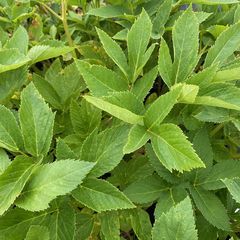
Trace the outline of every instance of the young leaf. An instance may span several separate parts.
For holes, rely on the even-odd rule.
[[[105,240],[120,240],[120,224],[118,214],[116,211],[108,211],[100,214],[101,232],[104,237]]]
[[[166,42],[163,38],[161,38],[161,42],[159,50],[158,67],[160,75],[165,83],[168,87],[169,89],[173,84],[174,86],[174,82],[172,76],[173,69],[173,65],[171,57],[168,46]]]
[[[210,66],[211,65],[218,64],[221,66],[229,56],[230,56],[239,48],[240,44],[240,22],[237,23],[231,26],[221,33],[219,37],[217,39],[215,43],[210,49],[206,57],[204,65],[205,68]]]
[[[69,52],[73,51],[73,49],[74,48],[65,46],[63,47],[53,47],[45,45],[37,45],[39,46],[35,46],[30,49],[27,55],[27,57],[31,59],[31,64],[32,64],[43,61],[44,60],[60,56]]]
[[[230,227],[229,218],[227,214],[227,212],[224,206],[219,199],[214,193],[204,190],[203,189],[198,187],[190,188],[190,192],[197,207],[205,218],[214,226],[218,228],[226,231],[230,231]]]
[[[86,160],[84,161],[96,162],[95,166],[92,170],[90,174],[91,176],[95,176],[97,177],[102,175],[110,171],[119,164],[123,157],[123,148],[126,143],[129,129],[127,126],[121,126],[109,128],[97,135],[96,132],[92,132],[92,133],[84,142],[81,149],[80,158]],[[89,150],[94,149],[94,152]]]
[[[150,135],[147,131],[147,129],[143,126],[138,125],[134,125],[131,129],[128,135],[128,139],[127,143],[124,147],[123,151],[125,152],[123,153],[129,153],[133,152],[141,147],[149,140],[150,136]]]
[[[144,123],[148,130],[151,131],[155,128],[159,126],[159,125],[169,113],[173,107],[177,102],[178,98],[180,95],[182,88],[181,86],[173,89],[169,92],[161,96],[149,107],[144,116]]]
[[[100,98],[98,98],[90,96],[84,96],[85,100],[92,104],[98,108],[109,113],[110,114],[120,119],[125,122],[132,124],[142,124],[143,120],[143,117],[132,112],[124,108],[120,107]]]
[[[0,148],[0,175],[3,174],[3,173],[11,163],[11,160],[10,160],[8,155],[4,150]]]
[[[15,199],[19,196],[31,174],[35,165],[33,159],[27,157],[19,156],[20,157],[16,157],[13,161],[0,177],[0,197],[1,201],[0,206],[0,215],[1,215],[14,203]]]
[[[129,68],[128,66],[126,57],[123,51],[119,45],[110,37],[103,31],[99,29],[97,29],[97,32],[103,46],[106,52],[109,56],[117,65],[127,78],[129,70],[127,69]]]
[[[132,26],[127,36],[128,53],[130,70],[131,72],[130,78],[130,82],[134,82],[136,79],[139,73],[139,68],[144,60],[143,60],[145,52],[147,48],[149,42],[152,29],[152,24],[150,19],[147,13],[143,10],[139,17],[137,19]]]
[[[25,149],[34,156],[46,155],[50,147],[52,139],[54,119],[55,114],[50,109],[32,83],[31,83],[22,91],[21,98],[21,106],[19,111],[20,117],[20,123],[24,140]]]
[[[7,48],[16,48],[22,53],[25,55],[27,54],[28,44],[29,43],[28,34],[26,30],[23,26],[19,26],[15,32],[14,31],[13,35],[5,45],[4,47]]]
[[[163,213],[160,218],[156,221],[152,230],[152,232],[153,240],[177,239],[182,240],[189,239],[193,240],[197,240],[197,232],[194,219],[192,207],[190,198],[188,196],[187,198],[175,206],[170,209],[167,213]]]
[[[92,131],[100,125],[102,115],[100,110],[93,105],[89,103],[85,100],[83,99],[81,102],[81,106],[78,105],[77,102],[73,101],[72,102],[70,106],[70,116],[74,131],[78,134],[84,137],[88,136]]]
[[[153,175],[145,178],[132,183],[124,190],[124,194],[132,201],[139,204],[148,203],[152,202],[159,198],[161,192],[164,191],[168,190],[169,186],[159,177],[157,175]]]
[[[126,81],[117,74],[111,70],[99,65],[91,65],[88,63],[84,61],[77,60],[76,63],[80,73],[81,73],[87,85],[93,96],[99,97],[106,96],[113,92],[119,91],[123,91],[128,90],[128,85]]]
[[[4,106],[0,106],[0,117],[1,115],[0,122],[0,145],[1,147],[14,152],[17,152],[23,148],[23,141],[19,126],[17,122],[15,117],[11,111]]]
[[[50,240],[49,232],[47,227],[42,226],[38,225],[32,225],[29,229],[29,230],[26,236],[25,240]]]
[[[157,67],[155,67],[150,70],[150,71],[143,75],[143,77],[137,80],[133,86],[131,92],[132,90],[132,93],[136,95],[136,96],[139,100],[143,101],[146,96],[149,92],[153,85],[155,78],[156,80],[158,70]]]
[[[30,59],[18,51],[18,49],[1,49],[0,52],[0,73],[18,68],[26,64],[30,61]]]
[[[174,55],[174,59],[172,75],[172,83],[182,82],[191,74],[197,63],[198,59],[198,45],[199,37],[198,39],[199,32],[198,27],[199,29],[199,23],[194,13],[189,6],[189,9],[182,14],[178,19],[174,25],[173,30],[173,39]]]
[[[239,79],[240,71],[240,67],[236,67],[238,68],[233,68],[219,71],[217,72],[213,79],[213,82],[224,82],[237,80]]]
[[[188,171],[194,168],[206,167],[205,166],[192,147],[192,145],[187,139],[187,138],[179,127],[173,124],[162,124],[152,132],[153,137],[152,138],[152,145],[155,152],[157,156],[164,166],[170,171],[174,169],[180,171],[180,172],[184,171]]]
[[[240,196],[239,192],[240,188],[240,179],[238,178],[234,178],[236,179],[223,179],[222,181],[226,186],[233,197],[234,200],[239,203],[240,201]]]
[[[104,180],[100,179],[94,179],[88,178],[90,179],[86,179],[83,183],[78,189],[74,190],[72,194],[75,199],[84,205],[98,212],[106,211],[110,210],[125,209],[133,208],[135,207],[131,201],[121,192],[118,189],[108,182]]]
[[[57,161],[50,164],[46,164],[41,166],[36,170],[27,183],[20,197],[17,199],[16,204],[20,207],[26,210],[34,211],[38,211],[43,210],[49,207],[49,203],[58,196],[63,195],[70,192],[78,186],[90,171],[93,168],[94,164],[89,162],[69,160],[64,160],[60,161]]]

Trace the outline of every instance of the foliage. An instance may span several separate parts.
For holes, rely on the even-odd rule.
[[[240,84],[240,4],[238,0],[130,0],[87,1],[83,0],[56,1],[26,0],[1,0],[0,5],[0,240],[91,240],[95,239],[112,240],[119,239],[164,240],[212,240],[239,239],[240,227],[239,209],[240,205]]]

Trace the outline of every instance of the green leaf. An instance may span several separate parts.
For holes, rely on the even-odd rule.
[[[108,182],[104,180],[98,179],[94,179],[88,178],[90,179],[86,179],[83,183],[78,189],[74,190],[72,194],[75,199],[84,205],[98,212],[106,211],[110,210],[125,209],[133,208],[135,207],[131,201],[121,192],[118,189]]]
[[[30,49],[27,55],[27,57],[31,59],[31,64],[45,60],[63,55],[74,50],[72,49],[74,48],[65,46],[63,47],[53,47],[45,45],[37,45],[39,46],[35,46]]]
[[[26,64],[30,61],[30,59],[21,53],[20,53],[18,49],[1,49],[0,52],[0,73],[18,68]]]
[[[170,53],[168,46],[166,42],[163,38],[161,38],[161,42],[159,50],[158,66],[159,72],[163,80],[168,87],[169,89],[173,84],[174,86],[174,82],[172,76],[173,69],[173,65]]]
[[[217,72],[213,79],[213,82],[225,82],[230,81],[239,80],[240,71],[240,67],[236,68],[234,68],[223,70]]]
[[[182,90],[180,95],[178,99],[178,102],[181,103],[194,103],[199,90],[199,87],[195,85],[185,84],[182,85]]]
[[[240,201],[240,197],[239,193],[240,187],[240,179],[238,178],[234,178],[236,179],[223,179],[222,181],[226,186],[233,197],[234,200],[239,203]]]
[[[153,21],[153,30],[152,28],[154,38],[159,39],[164,32],[164,26],[168,19],[171,11],[172,5],[172,0],[165,0],[160,6],[158,9],[157,13]]]
[[[97,16],[104,18],[110,18],[122,16],[125,14],[126,14],[127,9],[122,6],[116,5],[107,5],[97,8],[93,8],[88,11],[87,14]]]
[[[84,61],[77,60],[76,63],[80,73],[81,73],[88,87],[92,94],[93,95],[97,97],[106,96],[113,92],[119,91],[123,91],[128,90],[128,85],[126,81],[127,80],[122,79],[119,75],[111,70],[99,65],[91,65],[88,63]]]
[[[127,143],[124,147],[124,150],[123,150],[125,154],[133,152],[137,150],[141,147],[149,140],[150,136],[149,132],[147,132],[147,129],[143,126],[138,125],[134,125],[131,129],[128,135],[128,139]]]
[[[143,61],[144,61],[144,55],[146,51],[149,42],[152,29],[152,24],[150,19],[147,13],[143,10],[139,17],[137,19],[132,26],[129,32],[128,31],[127,40],[128,52],[129,64],[131,73],[130,78],[130,82],[134,82],[136,79],[141,70],[141,66]]]
[[[84,161],[96,162],[95,166],[92,170],[90,174],[91,176],[95,176],[97,177],[102,175],[110,171],[119,164],[123,157],[123,148],[126,143],[129,129],[127,126],[120,126],[109,128],[97,135],[94,131],[84,142],[81,149],[80,158],[86,160]],[[90,149],[94,149],[94,151],[89,151]]]
[[[187,197],[187,198],[175,206],[170,209],[167,213],[163,213],[160,218],[156,221],[152,230],[152,232],[153,240],[177,239],[182,240],[189,239],[193,240],[197,240],[197,232],[194,219],[192,206],[191,201],[189,197]]]
[[[38,225],[32,225],[29,229],[29,230],[25,239],[26,240],[50,240],[49,232],[47,227],[42,226]]]
[[[191,74],[195,67],[197,63],[198,59],[198,47],[199,37],[198,39],[199,32],[198,27],[199,29],[199,23],[194,13],[189,6],[189,9],[182,14],[175,23],[173,29],[173,39],[174,55],[174,59],[172,75],[172,83],[182,82]]]
[[[0,105],[0,116],[1,114],[0,123],[0,147],[5,148],[10,151],[17,152],[21,149],[23,148],[23,141],[19,126],[17,122],[15,117],[11,111],[4,106]]]
[[[56,154],[57,160],[70,159],[76,159],[77,157],[77,156],[65,142],[65,141],[59,138],[58,140],[57,138]]]
[[[75,235],[76,225],[75,227],[76,221],[76,219],[75,212],[72,206],[70,206],[69,198],[67,198],[62,201],[61,197],[59,200],[54,201],[52,205],[54,206],[54,211],[49,211],[50,215],[49,217],[45,219],[44,224],[49,228],[50,236],[50,240],[73,240]]]
[[[20,123],[24,140],[25,149],[34,156],[46,155],[49,150],[52,139],[53,131],[54,117],[55,115],[44,101],[40,94],[31,82],[22,92],[21,97],[21,105],[19,113],[20,115]]]
[[[19,26],[15,32],[14,32],[12,37],[8,40],[4,47],[7,48],[17,48],[19,51],[20,52],[25,55],[27,54],[29,40],[28,38],[28,34],[26,30],[23,26]]]
[[[184,0],[183,3],[191,3],[202,4],[211,5],[226,4],[230,4],[239,3],[239,1],[237,0]]]
[[[127,78],[129,69],[126,57],[123,51],[119,45],[109,36],[103,31],[97,28],[97,32],[101,42],[106,52],[109,56],[115,63],[120,69],[124,74]],[[109,5],[108,7],[110,7]]]
[[[232,179],[240,177],[240,162],[235,160],[230,160],[226,161],[220,162],[214,165],[210,170],[205,173],[202,173],[202,175],[199,175],[197,180],[195,185],[199,185],[205,189],[209,190],[213,190],[220,189],[225,187],[221,180],[224,179]]]
[[[229,218],[227,214],[227,212],[224,206],[219,199],[214,193],[204,190],[203,189],[198,187],[193,187],[195,188],[190,188],[190,192],[197,207],[205,218],[214,226],[218,228],[226,231],[230,231],[230,227]]]
[[[151,235],[152,225],[150,220],[149,215],[147,212],[140,208],[138,208],[131,211],[131,213],[132,213],[130,217],[131,217],[131,224],[134,232],[138,238],[138,239],[145,240],[151,240]]]
[[[211,65],[218,64],[222,66],[229,56],[230,56],[239,48],[240,44],[240,24],[239,22],[233,25],[232,25],[220,34],[215,43],[209,50],[205,60],[204,66],[205,68]]]
[[[107,112],[112,115],[116,117],[125,122],[132,124],[142,124],[143,120],[143,117],[132,112],[128,110],[113,104],[108,102],[108,101],[98,98],[90,96],[84,96],[84,97],[86,100],[87,101],[95,106],[100,109]]]
[[[96,216],[90,213],[88,213],[90,214],[81,212],[76,215],[76,227],[75,238],[77,239],[81,239],[88,240],[93,230],[94,224],[94,217]]]
[[[109,212],[104,212],[100,214],[101,232],[104,237],[105,240],[120,240],[120,224],[118,214],[116,211],[107,211]]]
[[[152,145],[155,152],[157,156],[164,166],[170,171],[174,169],[181,172],[185,171],[189,171],[194,168],[206,167],[201,160],[195,152],[196,151],[192,148],[192,144],[187,140],[187,138],[179,127],[173,124],[162,124],[152,132],[153,137],[152,138]]]
[[[92,131],[100,125],[102,115],[100,110],[93,105],[89,103],[85,100],[83,99],[81,102],[81,106],[78,105],[77,102],[73,101],[72,102],[70,106],[70,116],[74,131],[78,134],[84,137],[88,136]]]
[[[168,190],[169,186],[159,177],[157,175],[153,175],[145,178],[132,183],[124,190],[124,194],[132,201],[139,204],[148,203],[152,202],[159,198],[161,192],[164,191]]]
[[[27,157],[19,156],[18,158],[17,156],[0,177],[0,196],[1,200],[0,207],[0,215],[1,215],[14,203],[15,199],[19,196],[23,189],[32,172],[35,165],[32,159]]]
[[[16,69],[0,73],[0,103],[3,104],[4,104],[14,95],[15,91],[19,90],[27,79],[28,75],[27,74],[27,68],[28,67],[24,66]]]
[[[20,197],[17,199],[16,204],[20,207],[26,210],[34,211],[38,211],[43,210],[49,207],[49,203],[58,196],[63,195],[70,192],[78,186],[90,171],[93,168],[94,164],[89,162],[69,160],[63,160],[40,166],[33,174],[27,183]]]
[[[4,173],[4,172],[11,163],[11,161],[8,155],[4,150],[0,148],[0,175]]]
[[[177,102],[178,98],[180,95],[182,88],[183,87],[176,87],[169,92],[161,96],[149,107],[144,116],[144,123],[148,130],[149,131],[159,126],[159,125],[169,113],[173,107]]]
[[[136,96],[139,100],[143,101],[146,96],[149,92],[152,87],[154,82],[157,77],[157,71],[158,71],[157,67],[154,67],[148,72],[143,75],[143,77],[142,77],[136,81],[132,88],[132,93],[136,95]]]

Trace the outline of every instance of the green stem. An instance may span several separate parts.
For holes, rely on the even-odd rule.
[[[218,125],[210,132],[210,136],[212,137],[219,131],[224,127],[224,123],[222,123]]]
[[[67,0],[62,0],[62,20],[64,29],[67,39],[68,43],[70,47],[74,47],[74,44],[70,34],[68,25],[67,20]],[[73,54],[73,55],[76,59],[76,54],[74,49]]]

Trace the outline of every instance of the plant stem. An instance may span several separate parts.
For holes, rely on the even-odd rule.
[[[211,138],[213,136],[224,127],[224,123],[220,123],[222,124],[218,124],[210,133]]]
[[[73,39],[72,41],[71,35],[69,31],[69,29],[67,21],[67,0],[62,0],[62,20],[64,29],[67,39],[69,46],[72,47],[74,46]],[[76,59],[76,54],[74,49],[73,54],[73,55]]]

